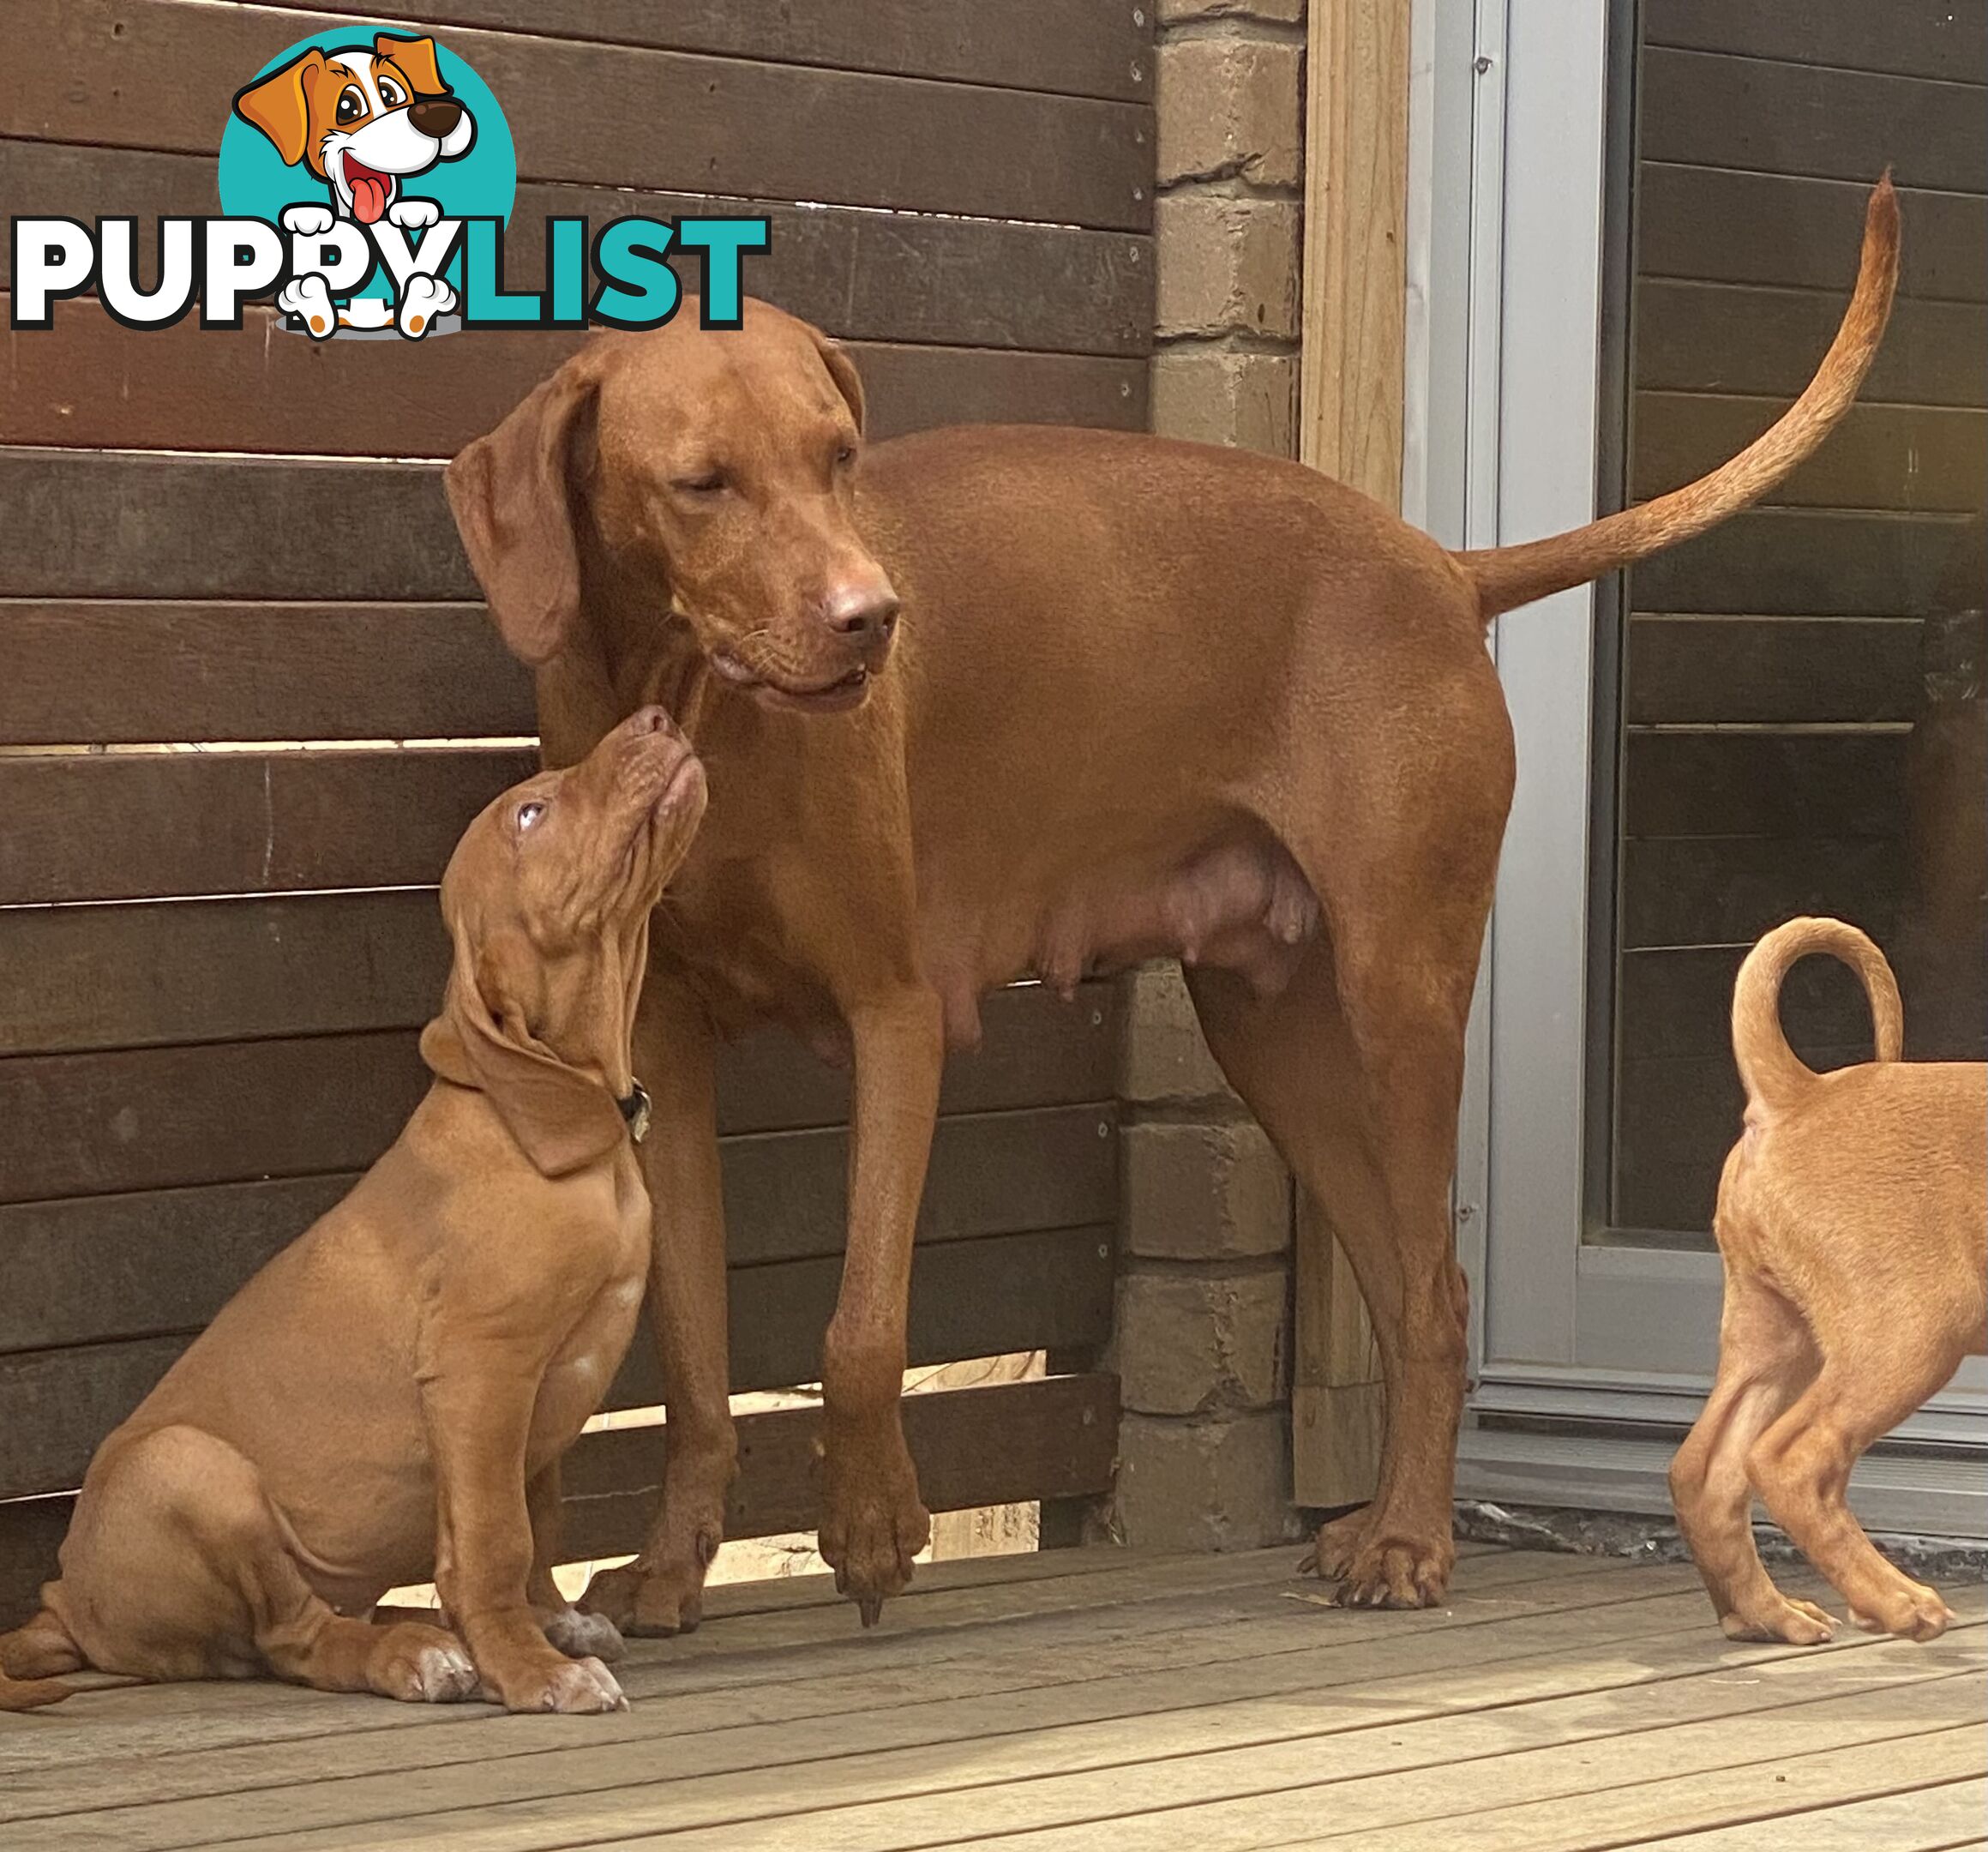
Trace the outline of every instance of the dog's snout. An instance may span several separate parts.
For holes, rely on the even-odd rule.
[[[423,134],[438,141],[445,138],[454,130],[463,114],[463,105],[453,97],[419,98],[408,107],[408,117],[413,127]]]
[[[877,647],[888,641],[894,629],[899,610],[899,600],[886,582],[851,582],[831,590],[822,602],[822,616],[830,630],[862,647]]]
[[[668,710],[659,705],[650,705],[636,711],[626,724],[628,733],[635,737],[678,737],[678,729]]]

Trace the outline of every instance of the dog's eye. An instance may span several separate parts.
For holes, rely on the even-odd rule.
[[[724,472],[713,470],[673,481],[670,487],[682,493],[694,496],[709,496],[722,492],[728,485]]]
[[[516,815],[516,826],[520,833],[529,831],[541,820],[547,808],[544,803],[538,801],[529,801],[520,805]]]
[[[399,107],[408,100],[406,93],[393,79],[382,75],[377,79],[377,85],[383,105],[389,109]]]
[[[846,467],[854,462],[856,454],[855,445],[846,442],[840,445],[834,454],[833,461],[837,467]]]
[[[348,87],[340,93],[337,100],[334,114],[336,123],[340,125],[348,124],[359,119],[367,114],[367,105],[363,93],[356,87]]]

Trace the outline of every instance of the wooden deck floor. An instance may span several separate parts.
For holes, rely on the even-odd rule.
[[[1811,1651],[1730,1646],[1717,1634],[1690,1569],[1481,1549],[1467,1553],[1447,1611],[1386,1615],[1330,1608],[1288,1548],[1244,1558],[1138,1559],[1116,1551],[1067,1551],[929,1569],[873,1634],[812,1579],[720,1590],[713,1617],[693,1639],[638,1644],[623,1670],[634,1711],[608,1718],[512,1718],[475,1706],[423,1708],[260,1686],[100,1688],[37,1715],[0,1718],[0,1847],[57,1852],[223,1845],[257,1852],[350,1846],[508,1852],[573,1848],[904,1849],[968,1844],[1043,1852],[1158,1852],[1324,1844],[1372,1852],[1498,1852],[1658,1846],[1682,1852],[1916,1852],[1988,1843],[1983,1773],[1988,1602],[1977,1585],[1952,1594],[1961,1624],[1931,1647],[1849,1637]]]

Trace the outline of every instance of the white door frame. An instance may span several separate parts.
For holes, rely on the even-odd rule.
[[[1458,1486],[1462,1494],[1661,1512],[1669,1441],[1564,1437],[1499,1428],[1499,1416],[1606,1423],[1677,1424],[1696,1414],[1715,1358],[1721,1272],[1715,1254],[1586,1242],[1587,1000],[1595,593],[1585,587],[1537,603],[1494,623],[1490,640],[1519,741],[1517,783],[1472,1031],[1456,1188],[1459,1248],[1472,1284],[1473,1412],[1494,1418],[1467,1433]],[[1412,59],[1403,511],[1449,545],[1511,544],[1580,526],[1596,514],[1611,6],[1585,0],[1416,0]],[[1873,1523],[1932,1534],[1988,1536],[1988,1371],[1973,1359],[1947,1391],[1900,1432],[1936,1453],[1871,1460],[1856,1482]]]

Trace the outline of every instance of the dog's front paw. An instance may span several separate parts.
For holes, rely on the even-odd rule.
[[[571,1605],[538,1615],[549,1643],[570,1659],[594,1658],[611,1666],[625,1657],[625,1643],[615,1623],[604,1614],[580,1611]]]
[[[334,213],[328,206],[315,204],[297,204],[285,207],[281,215],[281,222],[285,230],[294,234],[309,237],[329,233],[335,221]]]
[[[1721,1616],[1721,1629],[1729,1639],[1745,1642],[1776,1641],[1794,1645],[1825,1645],[1834,1638],[1834,1618],[1816,1604],[1793,1597],[1781,1597],[1775,1606],[1763,1612],[1745,1613],[1735,1611]]]
[[[1955,1616],[1936,1590],[1900,1574],[1895,1588],[1887,1589],[1875,1598],[1863,1596],[1851,1605],[1850,1616],[1855,1626],[1868,1633],[1884,1633],[1923,1643],[1940,1637]]]
[[[484,1677],[484,1693],[512,1712],[529,1713],[596,1714],[629,1709],[628,1702],[610,1671],[597,1658],[556,1658],[548,1664],[536,1664],[498,1680]]]
[[[440,279],[417,274],[408,280],[401,293],[397,318],[400,333],[410,338],[418,339],[431,328],[435,316],[454,307],[456,298],[452,287]]]
[[[274,298],[277,309],[300,320],[314,340],[325,340],[336,331],[338,317],[323,277],[314,274],[295,279],[283,286]]]
[[[441,213],[439,203],[432,199],[404,196],[388,207],[386,215],[390,223],[404,230],[420,231],[436,222]]]
[[[595,1573],[579,1604],[584,1613],[609,1620],[622,1635],[641,1638],[666,1637],[694,1632],[700,1623],[703,1568],[685,1564],[674,1570],[666,1563],[646,1564],[640,1560]]]
[[[1456,1554],[1446,1516],[1431,1525],[1427,1535],[1418,1535],[1414,1526],[1389,1524],[1378,1506],[1370,1506],[1327,1523],[1318,1532],[1312,1549],[1300,1564],[1300,1573],[1312,1572],[1338,1584],[1337,1596],[1343,1606],[1402,1609],[1435,1606],[1444,1600]]]
[[[873,1627],[880,1618],[884,1598],[901,1592],[912,1579],[914,1559],[930,1540],[930,1519],[919,1498],[914,1469],[899,1434],[893,1432],[887,1445],[871,1444],[856,1449],[832,1446],[827,1454],[824,1509],[819,1539],[821,1554],[835,1572],[837,1590],[857,1602],[863,1627]]]
[[[434,1627],[417,1622],[398,1623],[381,1629],[367,1661],[366,1675],[369,1687],[381,1695],[406,1702],[441,1703],[460,1701],[477,1693],[480,1680],[468,1651],[454,1636]]]

